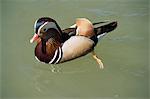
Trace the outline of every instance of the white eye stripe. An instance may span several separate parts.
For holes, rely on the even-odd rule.
[[[34,24],[34,32],[36,32],[36,25],[38,20],[36,20]]]
[[[39,27],[37,34],[39,35],[42,28],[46,25],[47,25],[46,28],[46,29],[50,28],[54,28],[55,29],[60,33],[59,29],[58,28],[54,22],[45,22],[44,24]]]
[[[43,27],[47,24],[49,23],[47,22],[44,23],[44,24],[39,27],[37,34],[39,35],[42,28]]]

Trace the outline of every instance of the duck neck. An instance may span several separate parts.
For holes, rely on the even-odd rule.
[[[46,53],[46,40],[42,39],[42,51],[45,55]]]
[[[51,55],[51,54],[55,53],[56,49],[61,46],[61,43],[54,38],[50,38],[47,40],[42,39],[42,52],[45,54]]]
[[[53,54],[56,50],[57,48],[61,46],[61,38],[59,32],[55,29],[51,28],[47,30],[47,33],[43,33],[42,38],[41,36],[42,44],[42,52],[45,54]]]

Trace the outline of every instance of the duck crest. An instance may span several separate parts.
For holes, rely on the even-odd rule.
[[[46,31],[50,28],[56,29],[59,33],[61,36],[62,34],[62,33],[61,29],[57,23],[56,21],[51,18],[47,17],[42,17],[44,18],[41,18],[35,21],[34,28],[35,33],[40,34],[40,32],[45,31]],[[42,30],[43,26],[45,30]]]

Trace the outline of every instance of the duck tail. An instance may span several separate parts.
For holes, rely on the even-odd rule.
[[[101,22],[93,23],[94,27],[94,30],[97,36],[97,38],[101,38],[102,37],[108,33],[114,30],[117,26],[117,22],[115,21],[111,22],[105,21],[106,22]]]

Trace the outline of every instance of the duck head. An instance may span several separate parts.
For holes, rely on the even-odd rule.
[[[61,44],[61,40],[62,32],[60,28],[54,19],[47,17],[42,17],[35,21],[34,28],[34,32],[35,32],[33,37],[30,39],[30,43],[32,43],[36,41],[38,43],[35,49],[35,55],[36,53],[39,54],[39,53],[44,54],[48,54],[46,55],[53,53],[54,53],[54,52]],[[38,53],[36,52],[38,51]]]
[[[62,32],[59,26],[55,20],[51,18],[47,17],[41,17],[43,18],[39,18],[39,19],[35,21],[34,28],[34,32],[35,32],[33,37],[30,39],[30,43],[34,43],[32,42],[37,41],[37,43],[42,40],[46,41],[50,38],[59,37],[61,37]]]

